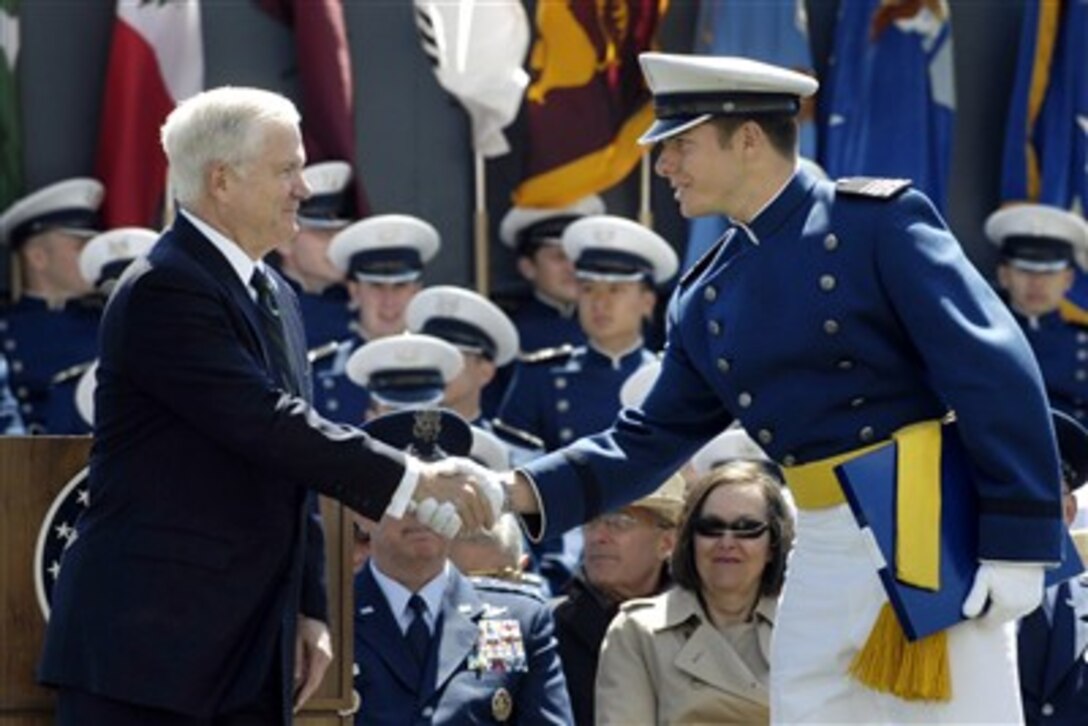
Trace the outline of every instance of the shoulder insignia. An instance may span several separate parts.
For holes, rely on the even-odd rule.
[[[569,358],[574,352],[576,348],[571,344],[564,344],[559,346],[523,353],[519,357],[519,362],[526,364],[533,364],[553,362],[557,362],[565,358]]]
[[[51,384],[56,385],[60,385],[78,378],[95,363],[91,360],[68,367],[54,374],[51,380]]]
[[[467,576],[469,580],[475,589],[479,591],[514,594],[529,597],[541,603],[546,602],[538,585],[529,580],[514,579],[522,577],[522,573],[504,571],[500,572],[474,573]],[[485,604],[485,617],[493,617],[495,614],[490,612],[495,609],[491,604]]]
[[[892,199],[911,186],[912,182],[908,179],[863,177],[848,177],[836,181],[836,192],[851,196],[855,196],[883,200]]]
[[[340,342],[334,340],[313,348],[308,351],[307,355],[308,361],[312,364],[336,354],[340,346]]]
[[[544,440],[533,434],[505,423],[500,419],[495,418],[491,422],[493,432],[501,439],[511,444],[525,448],[534,449],[545,449]]]

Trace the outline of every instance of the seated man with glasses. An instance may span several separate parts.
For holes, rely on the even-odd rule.
[[[594,684],[601,645],[609,624],[622,603],[633,598],[647,597],[663,591],[672,583],[667,566],[675,541],[675,532],[684,500],[685,483],[679,475],[674,475],[653,493],[620,510],[602,515],[584,525],[584,548],[582,565],[566,591],[566,596],[556,601],[554,614],[561,658],[576,724],[593,726],[594,721]]]
[[[783,583],[787,556],[793,540],[793,515],[782,494],[782,487],[759,462],[737,460],[714,469],[697,482],[687,498],[671,560],[675,587],[659,596],[624,603],[609,628],[602,647],[596,683],[596,724],[661,723],[727,723],[764,724],[769,722],[769,648],[777,598]]]

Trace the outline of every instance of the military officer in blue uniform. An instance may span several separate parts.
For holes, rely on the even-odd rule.
[[[20,412],[30,433],[58,433],[49,429],[49,400],[54,386],[73,374],[74,367],[83,367],[97,355],[97,332],[101,309],[100,300],[91,299],[92,287],[80,274],[79,254],[88,239],[97,233],[99,208],[104,193],[102,185],[94,179],[74,178],[51,184],[14,203],[0,218],[0,240],[12,253],[14,302],[0,315],[0,342],[9,361],[12,387],[20,406]]]
[[[432,408],[440,404],[447,386],[463,371],[464,358],[458,349],[442,339],[426,334],[401,334],[369,342],[358,348],[351,354],[346,365],[346,377],[353,384],[368,391],[369,408],[349,422],[356,423],[386,413],[409,409]]]
[[[10,370],[7,358],[0,354],[0,435],[23,435],[27,432],[19,411],[19,406],[10,386]]]
[[[309,165],[303,169],[303,176],[311,190],[311,196],[300,204],[298,214],[299,232],[293,239],[285,241],[276,249],[275,262],[298,296],[308,343],[311,350],[321,350],[324,345],[350,337],[353,314],[343,272],[336,267],[327,255],[333,237],[355,219],[351,192],[352,168],[346,161],[332,160]]]
[[[448,561],[450,542],[430,533],[410,514],[399,520],[385,515],[371,531],[371,557],[355,579],[355,687],[360,700],[355,723],[400,726],[411,724],[570,724],[572,719],[554,633],[554,622],[544,600],[523,586],[497,579],[466,577]],[[425,458],[469,454],[472,437],[464,420],[449,411],[424,410],[393,414],[371,421],[366,430],[381,440]]]
[[[436,229],[426,221],[407,215],[392,214],[375,216],[353,223],[336,234],[328,250],[329,259],[347,280],[348,289],[356,312],[349,335],[310,351],[314,378],[315,408],[327,418],[342,421],[357,421],[368,406],[366,390],[348,380],[345,374],[347,362],[352,353],[365,343],[404,332],[406,327],[404,314],[409,302],[422,287],[421,279],[425,265],[440,251],[440,237]]]
[[[736,418],[770,456],[783,467],[799,508],[798,536],[776,625],[771,657],[773,722],[1007,723],[1020,718],[1012,621],[1039,605],[1045,568],[1061,560],[1061,526],[1056,445],[1041,376],[1029,345],[1002,301],[968,260],[928,199],[901,180],[855,179],[826,183],[797,168],[797,111],[818,84],[808,76],[747,59],[646,53],[639,60],[654,96],[656,122],[642,140],[662,145],[654,168],[669,182],[684,217],[723,213],[733,222],[718,243],[684,276],[669,308],[669,335],[660,376],[640,408],[623,410],[611,429],[494,478],[480,467],[466,477],[505,482],[508,500],[536,538],[553,536],[648,492]],[[970,483],[978,502],[978,567],[961,611],[968,618],[917,648],[925,666],[948,667],[946,678],[909,678],[912,658],[891,662],[891,674],[907,676],[906,690],[864,669],[847,671],[863,652],[880,660],[897,652],[879,645],[863,646],[888,603],[866,544],[839,486],[835,466],[891,438],[933,466],[943,430],[939,421],[952,410],[974,476]],[[878,632],[896,638],[896,620],[884,617]],[[910,469],[896,485],[917,494]],[[925,525],[904,532],[938,532]]]
[[[1038,360],[1052,406],[1073,416],[1082,424],[1088,422],[1088,327],[1066,318],[1062,311],[1062,301],[1074,282],[1077,254],[1088,254],[1088,226],[1079,215],[1057,208],[1036,204],[1021,204],[999,210],[990,215],[985,224],[986,235],[1001,249],[1001,261],[998,267],[998,281]]]
[[[1088,717],[1088,575],[1082,574],[1065,582],[1048,586],[1043,604],[1021,621],[1018,636],[1018,661],[1025,722],[1030,725],[1080,726]],[[1054,411],[1054,419],[1062,465],[1063,515],[1066,526],[1071,526],[1076,515],[1077,505],[1074,493],[1088,481],[1088,430],[1063,412]]]

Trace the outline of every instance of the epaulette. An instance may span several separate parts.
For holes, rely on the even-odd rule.
[[[511,426],[500,419],[491,419],[491,424],[493,432],[501,439],[507,442],[524,448],[533,449],[543,449],[545,448],[543,439],[521,429]]]
[[[519,354],[519,362],[526,364],[534,364],[550,362],[556,362],[565,358],[569,358],[575,352],[575,346],[571,344],[562,344],[562,345]]]
[[[730,236],[723,234],[681,277],[678,283],[678,287],[683,288],[690,282],[700,276],[710,264],[717,254],[725,242]]]
[[[312,364],[336,354],[340,347],[340,343],[334,340],[313,348],[308,351],[307,355],[308,361]]]
[[[95,361],[91,360],[79,364],[73,365],[58,372],[51,378],[51,385],[60,385],[75,379],[77,379],[93,365]]]
[[[527,579],[515,580],[509,578],[515,576],[524,578],[524,574],[511,571],[501,573],[480,573],[466,575],[476,590],[487,592],[511,593],[530,597],[539,602],[544,603],[545,599],[541,591],[539,583],[534,583]]]
[[[912,181],[908,179],[864,177],[850,177],[837,180],[835,184],[837,193],[880,200],[888,200],[895,197],[911,186]]]

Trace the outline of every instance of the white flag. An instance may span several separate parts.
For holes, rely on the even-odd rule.
[[[522,67],[529,45],[530,30],[527,16],[520,0],[415,0],[416,21],[424,51],[431,60],[439,83],[460,101],[471,118],[474,150],[486,157],[500,156],[510,150],[502,130],[515,119],[530,78]]]

